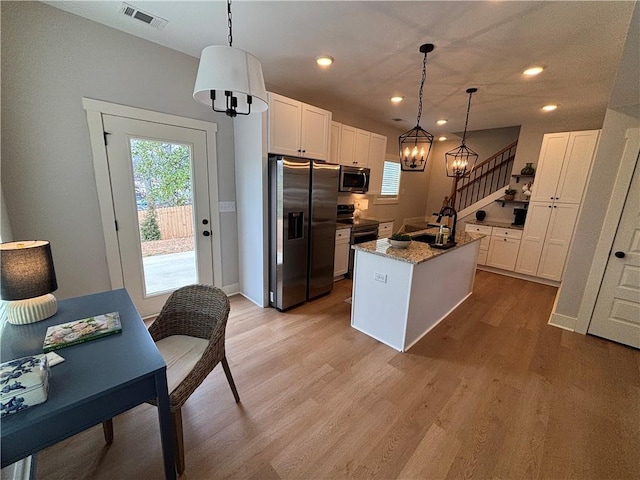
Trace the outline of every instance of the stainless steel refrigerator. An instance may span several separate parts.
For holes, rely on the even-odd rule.
[[[270,279],[269,283],[270,305],[283,310],[330,292],[333,286],[334,258],[339,166],[303,158],[269,155],[270,236]]]

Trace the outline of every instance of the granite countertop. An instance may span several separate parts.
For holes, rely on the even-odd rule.
[[[524,225],[514,225],[508,222],[491,221],[489,220],[479,221],[474,219],[470,219],[465,221],[465,223],[469,224],[485,226],[493,227],[506,228],[514,229],[523,230]]]
[[[351,227],[351,225],[343,223],[337,222],[336,225],[336,230],[345,229],[350,229]]]
[[[392,218],[368,217],[362,216],[363,219],[373,220],[382,223],[394,222],[394,219]]]
[[[428,244],[417,241],[412,241],[408,247],[404,249],[392,247],[388,242],[388,239],[382,239],[353,245],[351,249],[358,250],[416,265],[424,262],[475,241],[479,240],[486,235],[468,232],[456,232],[456,239],[457,245],[449,249],[438,249],[430,247]],[[438,232],[438,228],[431,228],[409,233],[411,237],[427,233],[434,234]]]

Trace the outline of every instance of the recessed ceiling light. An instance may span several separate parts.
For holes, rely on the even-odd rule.
[[[554,104],[550,104],[542,107],[542,110],[546,112],[550,112],[555,110],[559,107],[558,106]]]
[[[442,136],[438,137],[438,140],[441,141],[446,141],[447,139],[447,137],[445,136]]]
[[[326,55],[323,55],[316,58],[316,61],[319,66],[325,67],[330,66],[334,62],[334,58],[330,56]]]
[[[443,125],[447,123],[447,120],[445,119],[440,119],[436,121],[437,125]]]
[[[535,76],[541,73],[544,69],[544,67],[536,66],[537,67],[533,67],[526,69],[523,73],[524,75],[529,76]]]
[[[389,100],[394,103],[399,103],[404,100],[402,96],[394,96]]]

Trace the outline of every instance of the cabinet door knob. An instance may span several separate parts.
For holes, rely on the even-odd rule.
[[[626,252],[618,251],[613,255],[618,258],[625,258],[626,254],[624,253]]]
[[[203,233],[204,236],[207,237],[211,235],[211,232],[206,230]]]
[[[548,208],[552,208],[552,205],[549,205]]]

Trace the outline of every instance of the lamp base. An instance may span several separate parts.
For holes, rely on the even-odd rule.
[[[49,293],[45,295],[29,299],[13,301],[7,302],[7,321],[12,324],[21,325],[33,323],[49,318],[57,312],[57,302],[55,297]]]

